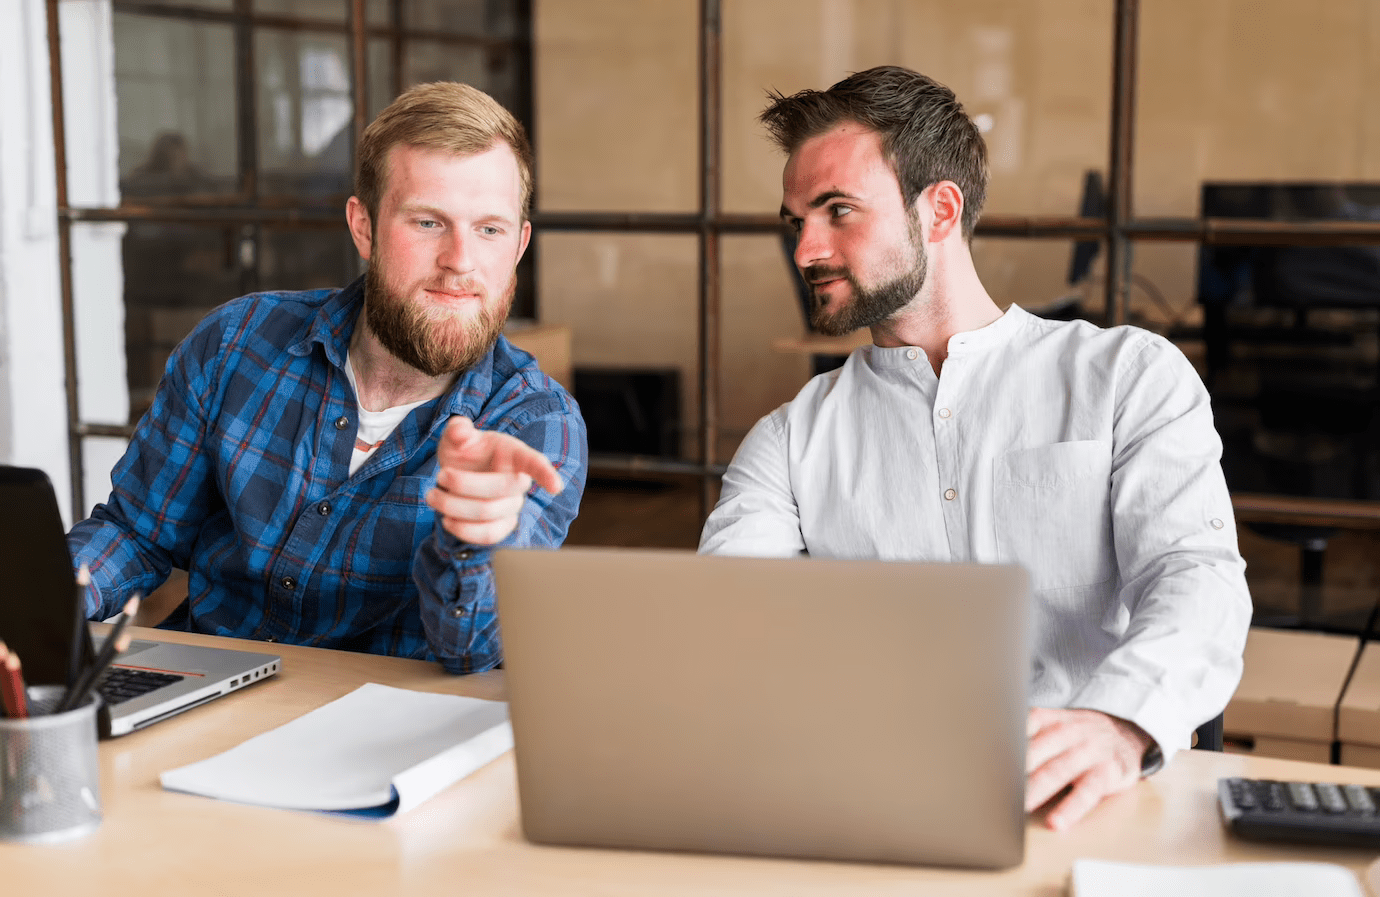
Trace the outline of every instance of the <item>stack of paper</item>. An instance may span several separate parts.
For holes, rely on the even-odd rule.
[[[1222,897],[1364,897],[1356,876],[1346,868],[1332,864],[1292,862],[1227,864],[1197,867],[1156,866],[1079,859],[1074,864],[1070,889],[1072,897]]]
[[[512,748],[512,735],[506,703],[449,695],[417,692],[368,683],[348,695],[214,757],[161,774],[163,788],[231,801],[274,807],[384,817],[404,812]]]

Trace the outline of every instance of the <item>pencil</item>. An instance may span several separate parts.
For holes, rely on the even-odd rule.
[[[87,563],[81,563],[75,578],[75,598],[74,623],[69,654],[69,662],[66,683],[68,690],[74,686],[81,671],[81,662],[86,652],[85,648],[86,644],[84,627],[86,626],[86,597],[90,581],[90,572]]]
[[[7,647],[0,643],[0,699],[2,699],[6,716],[12,719],[26,719],[29,714],[26,688],[24,684],[19,656],[9,651]]]
[[[137,611],[140,601],[140,597],[137,593],[126,602],[123,612],[110,632],[95,659],[82,673],[73,687],[68,689],[54,712],[67,712],[81,705],[94,689],[100,677],[118,654],[128,648],[132,637],[125,636],[123,631]]]

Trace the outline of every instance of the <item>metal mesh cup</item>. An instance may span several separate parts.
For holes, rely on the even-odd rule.
[[[79,708],[60,714],[47,713],[60,700],[64,690],[61,686],[36,686],[29,688],[30,717],[24,720],[0,718],[0,839],[25,842],[53,842],[78,837],[96,829],[101,819],[96,712],[98,698],[92,696]]]

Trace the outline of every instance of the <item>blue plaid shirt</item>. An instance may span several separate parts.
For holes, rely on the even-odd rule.
[[[549,457],[566,485],[556,498],[534,486],[506,546],[559,546],[577,512],[587,467],[586,429],[571,395],[540,371],[532,357],[501,338],[488,356],[461,376],[450,392],[413,410],[356,473],[348,473],[359,415],[344,369],[346,352],[363,300],[363,279],[342,290],[253,294],[212,311],[173,353],[153,403],[112,475],[113,494],[68,535],[73,558],[90,565],[93,583],[87,610],[92,619],[114,615],[133,592],[149,592],[163,582],[173,566],[189,571],[189,599],[164,625],[214,634],[438,660],[457,674],[488,669],[502,661],[489,548],[460,543],[442,529],[423,497],[435,481],[437,441],[450,415],[467,415],[478,427],[512,434]]]

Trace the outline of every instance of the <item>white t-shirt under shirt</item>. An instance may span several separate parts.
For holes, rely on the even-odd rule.
[[[391,407],[380,411],[368,411],[358,400],[359,392],[352,364],[347,352],[345,368],[348,380],[356,398],[359,417],[355,443],[348,472],[353,475],[412,410],[425,403],[428,399],[408,404]]]

